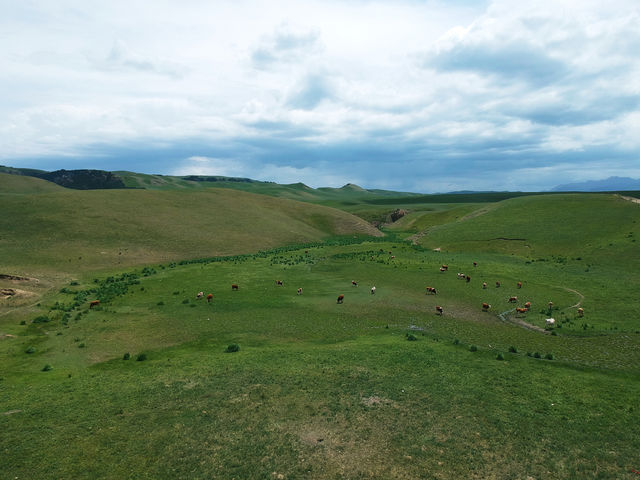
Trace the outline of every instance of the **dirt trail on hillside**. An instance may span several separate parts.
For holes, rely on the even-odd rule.
[[[481,207],[466,215],[450,223],[456,223],[465,221],[486,214],[492,210],[497,206],[493,205]],[[434,225],[407,238],[407,240],[411,240],[412,244],[417,245],[419,240],[423,237],[429,234],[429,232],[441,226],[442,225]]]
[[[511,323],[522,327],[531,330],[536,331],[540,333],[547,334],[551,332],[543,328],[529,323],[524,320],[510,315],[512,313],[517,309],[514,308],[501,313],[497,315],[503,322],[507,323]],[[555,287],[560,288],[575,294],[579,297],[579,301],[575,304],[565,308],[563,310],[580,307],[585,296],[576,290],[567,287],[557,286]]]

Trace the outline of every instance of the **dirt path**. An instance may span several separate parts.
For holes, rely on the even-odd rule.
[[[530,330],[536,331],[540,333],[547,334],[551,332],[543,328],[529,323],[522,319],[509,315],[517,309],[514,308],[501,313],[497,315],[503,322],[508,323],[514,324]],[[567,287],[557,286],[557,288],[561,288],[565,290],[575,294],[579,297],[579,301],[575,304],[565,308],[564,310],[579,307],[584,299],[584,295],[576,290]]]

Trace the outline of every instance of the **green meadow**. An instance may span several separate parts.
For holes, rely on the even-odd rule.
[[[613,194],[534,195],[500,199],[469,195],[457,202],[404,203],[385,193],[357,202],[350,194],[333,200],[352,204],[342,209],[226,188],[72,191],[0,175],[5,216],[0,220],[0,288],[17,292],[0,300],[0,478],[157,479],[355,479],[359,478],[594,479],[633,478],[640,469],[640,337],[639,268],[640,206]],[[385,215],[397,208],[408,209],[408,215],[379,231],[352,212]],[[550,315],[557,321],[552,329],[545,325]],[[437,295],[426,294],[425,286],[436,287]],[[531,301],[528,313],[514,311]]]

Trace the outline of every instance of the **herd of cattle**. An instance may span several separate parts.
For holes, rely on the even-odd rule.
[[[531,302],[527,301],[520,307],[515,307],[516,315],[521,314],[526,314],[531,307]],[[469,275],[462,273],[458,273],[456,277],[469,283],[472,279]],[[427,286],[425,293],[435,295],[437,294],[437,289],[432,286]],[[435,305],[436,315],[444,315],[444,308],[439,305]],[[491,308],[490,304],[483,302],[481,306],[483,312],[488,312]],[[546,321],[546,327],[553,327],[556,321],[552,318],[548,318]],[[518,297],[516,296],[510,296],[507,303],[518,303]],[[100,300],[94,300],[90,302],[89,309],[100,304]],[[448,271],[449,265],[442,264],[439,270],[443,273]],[[337,298],[337,303],[342,304],[346,295],[340,294]],[[204,291],[199,291],[196,296],[197,300],[205,298]],[[577,309],[577,314],[580,318],[584,316],[584,309],[581,307]],[[214,294],[210,293],[206,295],[207,304],[211,302]],[[237,284],[231,284],[232,291],[239,291],[239,285]],[[548,302],[548,313],[551,314],[553,307],[553,302]],[[275,280],[276,286],[284,286],[283,280]],[[516,289],[521,289],[523,285],[519,280],[516,284]],[[376,287],[372,286],[370,291],[373,296],[376,292]],[[495,284],[496,288],[501,288],[501,282],[496,280]],[[354,288],[359,285],[354,279],[351,284]],[[301,295],[303,291],[301,287],[297,289],[297,295]],[[482,289],[488,288],[486,282],[482,282]],[[473,266],[477,268],[477,262],[473,262]]]

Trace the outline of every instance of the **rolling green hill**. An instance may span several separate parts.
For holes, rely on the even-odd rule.
[[[3,270],[13,273],[27,273],[32,269],[74,272],[212,256],[245,253],[292,243],[315,241],[334,235],[382,235],[362,220],[345,212],[325,207],[227,189],[208,189],[201,191],[118,190],[68,191],[30,195],[0,194],[4,214],[0,218],[0,256]],[[21,186],[25,177],[15,177]],[[41,184],[27,180],[28,185]]]
[[[0,195],[5,194],[33,194],[55,192],[59,192],[64,190],[64,188],[46,180],[39,179],[34,177],[14,175],[5,173],[0,173]]]

